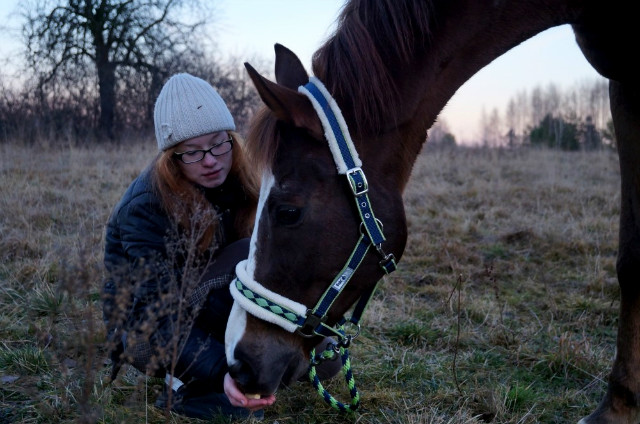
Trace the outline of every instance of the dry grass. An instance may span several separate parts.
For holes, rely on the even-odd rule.
[[[612,152],[578,153],[519,150],[461,150],[424,152],[416,163],[413,179],[405,194],[410,236],[399,270],[386,278],[363,320],[364,330],[351,349],[355,380],[364,400],[359,415],[343,417],[326,405],[308,384],[280,392],[277,404],[266,412],[265,422],[294,423],[574,423],[593,409],[602,395],[614,352],[618,302],[615,262],[619,204],[619,178],[617,158]],[[151,406],[162,384],[128,370],[113,385],[103,385],[109,369],[101,343],[104,337],[100,314],[99,289],[102,278],[103,227],[112,208],[132,178],[147,164],[154,152],[151,141],[144,147],[137,145],[115,148],[100,145],[90,149],[0,146],[0,379],[0,422],[195,422],[175,416],[167,417]],[[348,402],[344,381],[335,378],[327,387],[338,399]]]

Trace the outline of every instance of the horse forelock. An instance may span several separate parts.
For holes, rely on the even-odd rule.
[[[352,104],[353,132],[360,135],[379,133],[385,124],[385,118],[398,109],[397,105],[401,101],[395,81],[416,57],[418,49],[426,49],[429,43],[431,10],[433,6],[430,1],[420,0],[407,1],[387,0],[368,1],[364,0],[352,0],[346,4],[339,17],[336,31],[313,55],[312,65],[314,74],[324,82],[330,92],[343,103],[352,99],[359,99]]]
[[[278,145],[277,130],[277,121],[275,117],[265,105],[255,114],[246,139],[246,153],[252,166],[256,167],[257,173],[262,174],[272,167],[273,162]]]

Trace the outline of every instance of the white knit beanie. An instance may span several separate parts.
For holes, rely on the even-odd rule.
[[[163,151],[185,140],[211,133],[226,130],[235,131],[234,121],[224,101],[214,88],[205,81],[186,73],[181,73],[172,76],[163,87],[156,101],[154,112],[155,133],[159,150]]]

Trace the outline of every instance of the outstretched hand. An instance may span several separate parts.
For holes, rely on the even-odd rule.
[[[224,391],[232,405],[238,407],[243,407],[253,411],[264,409],[266,407],[271,405],[275,402],[276,398],[274,394],[264,397],[258,399],[248,398],[240,390],[231,376],[227,373],[224,378]]]

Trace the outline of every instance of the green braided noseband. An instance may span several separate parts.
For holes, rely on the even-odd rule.
[[[352,413],[356,411],[360,404],[360,395],[355,385],[355,381],[351,370],[351,366],[349,356],[349,352],[347,348],[340,346],[340,358],[343,365],[342,370],[351,395],[351,405],[345,405],[336,399],[323,387],[317,374],[314,363],[326,360],[335,360],[335,352],[328,348],[319,355],[315,356],[315,348],[311,352],[311,363],[308,376],[311,382],[319,395],[332,407],[344,413]]]
[[[285,307],[275,303],[246,287],[242,281],[237,277],[233,282],[240,293],[246,298],[261,308],[265,309],[272,313],[285,319],[295,324],[300,320],[298,314]]]

